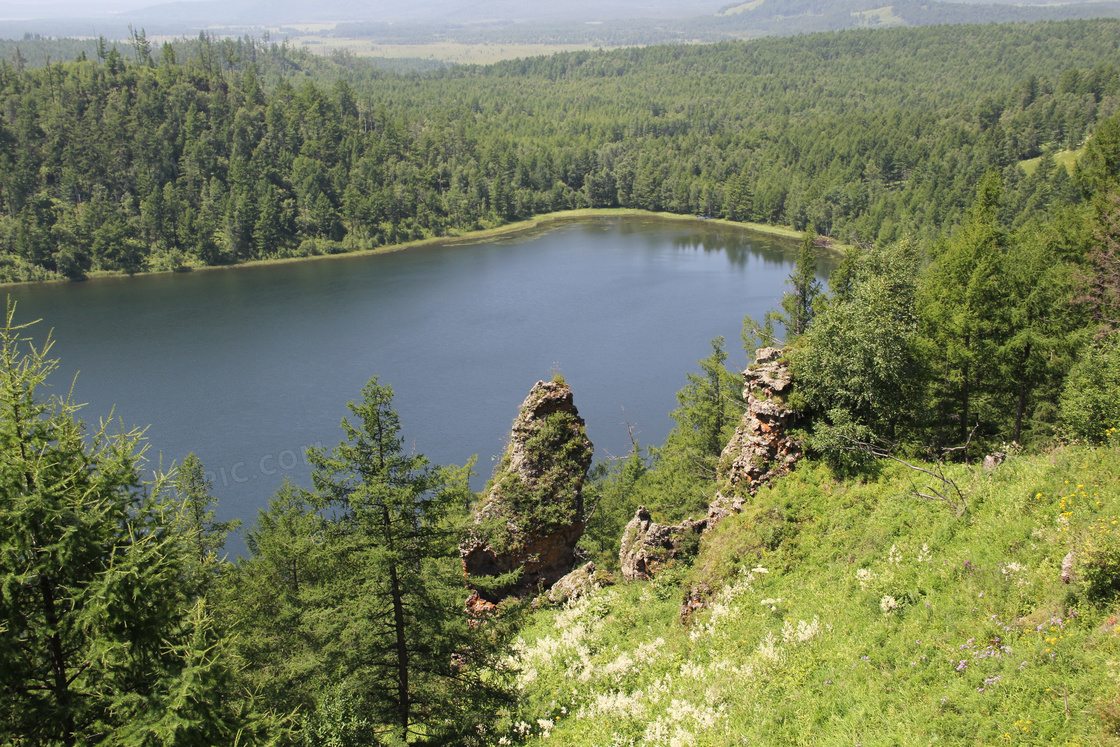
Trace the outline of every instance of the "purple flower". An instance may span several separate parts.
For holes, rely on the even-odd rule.
[[[961,660],[956,668],[956,671],[964,671],[967,667],[967,660]]]

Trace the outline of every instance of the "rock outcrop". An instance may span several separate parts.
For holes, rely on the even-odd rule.
[[[752,495],[763,485],[789,472],[801,455],[800,445],[788,434],[797,414],[786,405],[786,398],[792,384],[787,362],[782,359],[782,349],[770,347],[758,349],[755,362],[743,373],[745,385],[743,394],[748,406],[733,437],[723,451],[717,467],[718,492],[709,509],[706,527],[708,532],[725,517],[741,510],[746,496]]]
[[[800,446],[789,434],[797,414],[785,404],[792,382],[787,363],[780,348],[760,348],[756,353],[756,362],[743,372],[745,386],[743,396],[747,403],[747,408],[731,440],[724,449],[717,467],[717,491],[702,525],[705,533],[711,531],[725,518],[741,512],[749,497],[754,495],[760,487],[789,472],[802,454]],[[694,612],[705,607],[710,591],[706,583],[698,583],[687,592],[681,606],[681,619],[686,620]]]
[[[677,525],[663,525],[653,522],[646,508],[641,506],[624,531],[620,554],[621,572],[626,581],[650,579],[671,560],[696,551],[699,537],[712,529],[726,517],[741,511],[747,499],[766,483],[789,472],[801,455],[800,445],[788,434],[797,414],[785,405],[791,382],[788,365],[782,358],[782,349],[763,348],[757,351],[756,362],[743,373],[745,384],[743,395],[748,406],[733,437],[722,453],[717,468],[718,489],[705,518],[698,521],[688,519]],[[697,589],[691,592],[685,606],[690,609],[702,606],[706,591]]]
[[[557,604],[576,600],[593,590],[614,584],[614,579],[608,571],[597,571],[594,562],[589,562],[584,565],[572,571],[556,582],[548,592],[548,601]]]
[[[652,521],[650,513],[644,506],[640,506],[632,520],[627,524],[622,537],[620,556],[621,571],[623,578],[629,581],[650,579],[670,561],[681,556],[695,553],[701,533],[706,525],[706,520],[696,521],[688,519],[677,525],[663,525]]]
[[[512,427],[510,441],[493,475],[486,499],[475,513],[471,535],[460,549],[465,572],[473,590],[467,606],[476,614],[485,613],[509,596],[520,598],[548,589],[558,580],[570,572],[576,563],[575,547],[584,530],[582,489],[593,454],[593,445],[587,437],[583,419],[578,415],[571,390],[560,378],[549,382],[537,382],[522,405]]]

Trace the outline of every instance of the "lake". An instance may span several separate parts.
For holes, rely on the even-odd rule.
[[[308,444],[336,445],[342,436],[338,424],[371,376],[392,387],[407,443],[436,463],[463,463],[474,453],[479,457],[475,489],[481,489],[503,447],[519,405],[535,382],[561,372],[571,387],[599,460],[628,453],[628,423],[643,446],[661,443],[671,427],[675,396],[717,335],[726,337],[730,365],[741,369],[748,362],[739,342],[743,314],[759,317],[779,301],[796,252],[797,242],[699,220],[609,217],[551,224],[502,239],[464,245],[419,247],[398,252],[224,270],[9,288],[18,305],[17,322],[43,319],[34,332],[40,340],[53,328],[53,355],[62,362],[52,389],[64,394],[71,382],[87,423],[112,414],[127,426],[148,426],[149,459],[166,467],[194,451],[212,476],[221,518],[243,518],[249,525],[284,478],[310,484],[303,453]],[[242,553],[244,544],[235,539],[229,549]]]

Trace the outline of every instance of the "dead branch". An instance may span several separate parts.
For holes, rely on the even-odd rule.
[[[967,509],[967,504],[965,496],[955,481],[945,475],[942,468],[943,464],[940,458],[937,462],[937,472],[910,463],[893,455],[888,451],[872,443],[855,439],[845,436],[839,436],[854,445],[850,447],[842,447],[846,450],[862,452],[878,458],[885,458],[901,464],[914,471],[926,474],[938,480],[943,486],[950,487],[957,496],[957,500],[929,485],[924,488],[934,495],[914,491],[910,491],[910,495],[931,500],[938,500],[947,503],[953,510],[957,517],[962,516]]]

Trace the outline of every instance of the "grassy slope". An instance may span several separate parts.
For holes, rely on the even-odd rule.
[[[886,464],[878,475],[860,482],[839,482],[822,466],[805,463],[706,539],[696,566],[654,581],[611,587],[567,609],[540,612],[523,635],[520,678],[524,705],[502,732],[508,741],[548,739],[554,743],[592,745],[862,744],[868,745],[967,744],[1111,744],[1120,729],[1117,600],[1089,602],[1084,584],[1062,585],[1061,562],[1071,548],[1105,544],[1120,567],[1120,438],[1108,446],[1066,448],[1025,461],[1011,460],[991,474],[954,465],[948,473],[966,493],[969,511],[958,520],[945,504],[911,497],[929,481],[900,465]],[[686,628],[678,620],[681,586],[701,576],[717,581],[722,591]]]
[[[1076,150],[1065,150],[1054,153],[1053,156],[1056,165],[1064,166],[1072,176],[1074,166],[1080,159],[1084,151],[1084,147]],[[1033,175],[1037,169],[1042,157],[1039,157],[1019,162],[1019,164],[1028,176]]]

